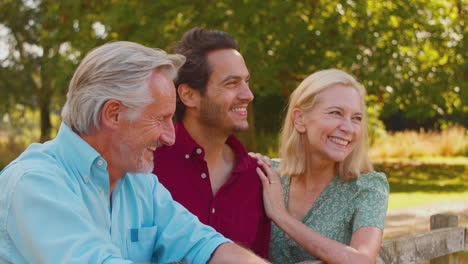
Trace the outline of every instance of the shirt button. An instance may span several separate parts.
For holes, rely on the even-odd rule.
[[[99,165],[97,166],[102,166],[103,165],[103,161],[102,160],[98,160],[97,164]]]
[[[83,177],[87,180],[89,179],[89,177],[86,173]]]
[[[207,174],[206,173],[202,173],[201,176],[201,178],[205,179],[207,176]]]
[[[186,154],[185,157],[187,159],[189,159],[190,155],[189,157],[189,154]]]
[[[215,212],[215,208],[212,208],[211,212],[214,214]]]
[[[101,190],[99,194],[102,196],[104,196],[104,190]]]
[[[202,153],[202,149],[198,148],[197,147],[196,152],[197,154],[201,154]]]

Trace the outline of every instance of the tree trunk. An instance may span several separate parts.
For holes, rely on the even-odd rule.
[[[38,100],[40,115],[40,125],[41,131],[40,138],[40,142],[44,142],[51,139],[51,130],[52,126],[50,116],[50,108],[52,93],[52,83],[50,79],[47,74],[47,64],[43,64],[40,70],[40,86]]]
[[[40,114],[40,125],[41,131],[40,138],[40,142],[44,142],[48,140],[50,140],[51,128],[50,111],[49,107],[50,103],[50,97],[48,96],[39,96],[44,98],[39,102]]]

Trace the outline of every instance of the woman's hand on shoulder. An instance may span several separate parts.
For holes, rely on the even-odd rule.
[[[247,154],[254,159],[255,159],[259,162],[263,162],[266,165],[270,167],[272,167],[272,163],[270,158],[267,156],[261,155],[263,154],[250,152]]]
[[[271,167],[271,160],[267,157],[260,154],[249,153],[253,158],[257,159],[259,167],[256,168],[257,173],[262,183],[263,189],[263,196],[265,211],[269,218],[276,222],[279,218],[287,214],[287,211],[284,204],[284,194],[278,173]]]

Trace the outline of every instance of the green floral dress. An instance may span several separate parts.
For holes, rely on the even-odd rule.
[[[370,226],[375,226],[383,230],[387,208],[389,187],[385,174],[377,172],[370,172],[362,175],[357,180],[346,182],[340,181],[338,176],[335,176],[322,192],[310,210],[301,222],[322,235],[347,245],[349,245],[351,240],[352,234],[361,227]],[[270,261],[283,264],[300,262],[306,260],[314,260],[316,258],[308,253],[277,226],[273,222],[270,246]],[[291,178],[287,176],[282,176],[281,181],[285,194],[285,204],[288,205],[289,190]]]

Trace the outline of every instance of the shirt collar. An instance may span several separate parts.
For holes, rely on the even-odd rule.
[[[57,149],[61,156],[67,164],[69,164],[72,169],[78,171],[79,174],[87,181],[88,176],[91,174],[91,168],[96,162],[104,168],[107,166],[106,162],[96,150],[64,123],[62,122],[59,130],[55,140],[58,144],[57,145]]]
[[[177,150],[186,154],[191,155],[197,152],[197,149],[201,149],[203,153],[196,153],[201,155],[201,158],[205,158],[204,157],[205,152],[202,146],[201,146],[193,139],[184,126],[182,122],[178,122],[174,125],[175,127],[176,140],[174,146]],[[240,172],[250,167],[252,159],[248,155],[247,151],[239,139],[235,135],[231,135],[227,138],[226,142],[232,149],[234,151],[237,161],[236,167],[233,172]]]
[[[182,123],[183,122],[178,122],[174,125],[175,129],[175,132],[176,138],[174,146],[177,150],[185,154],[192,155],[196,150],[198,148],[202,150],[202,153],[197,153],[200,154],[203,159],[204,157],[204,150],[191,136],[186,129]]]
[[[238,138],[234,135],[230,135],[227,140],[226,142],[233,150],[236,156],[237,162],[236,169],[235,167],[234,172],[241,172],[245,170],[250,168],[253,159],[249,156],[247,151],[244,146]],[[257,162],[255,161],[254,163],[256,167]]]

